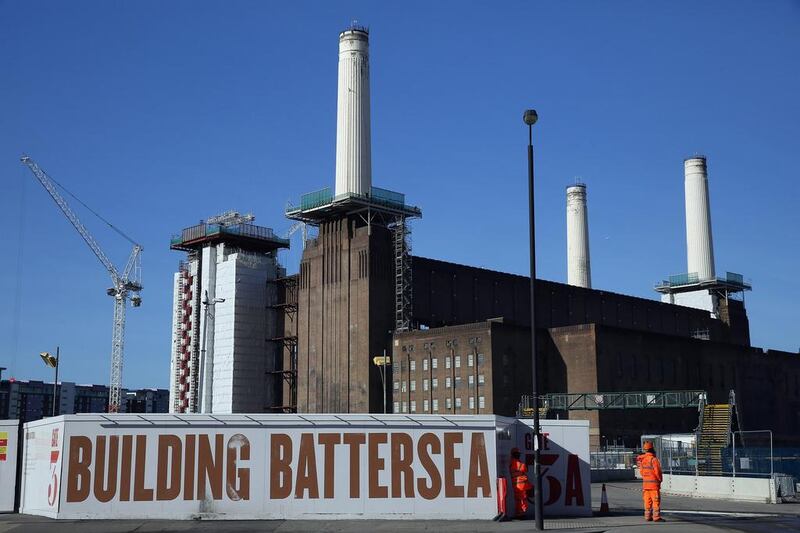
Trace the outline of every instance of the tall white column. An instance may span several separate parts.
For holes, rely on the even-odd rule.
[[[685,202],[687,249],[687,266],[689,274],[696,273],[699,281],[715,279],[715,271],[708,187],[706,157],[702,156],[689,157],[684,161],[685,179]]]
[[[337,127],[336,158],[336,177],[335,194],[355,193],[362,195],[369,194],[371,189],[371,151],[368,31],[353,27],[340,33],[339,40]]]
[[[588,215],[586,200],[586,187],[583,183],[570,186],[566,188],[567,206],[567,242],[568,284],[581,287],[591,288],[591,274],[589,244]]]

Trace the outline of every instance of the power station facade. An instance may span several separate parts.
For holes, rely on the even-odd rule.
[[[357,413],[392,411],[399,413],[515,415],[522,395],[530,393],[530,278],[412,255],[409,222],[422,216],[421,209],[407,202],[403,193],[373,186],[370,128],[369,31],[355,25],[340,33],[335,176],[331,186],[305,194],[285,211],[286,218],[318,229],[317,236],[305,242],[297,274],[287,276],[275,253],[290,243],[270,233],[248,223],[218,224],[220,232],[194,237],[190,227],[171,246],[188,254],[175,278],[171,403],[173,412],[239,413],[244,412]],[[593,288],[586,186],[579,183],[566,188],[567,284],[536,279],[536,311],[537,359],[541,362],[539,390],[566,393],[703,389],[712,401],[722,401],[735,388],[745,429],[774,428],[777,442],[800,442],[800,398],[797,391],[800,363],[792,354],[752,348],[743,295],[751,287],[741,275],[729,272],[719,277],[715,271],[706,158],[699,156],[685,160],[687,272],[671,276],[655,286],[662,301],[627,296]],[[590,419],[592,443],[620,438],[633,442],[644,432],[631,413],[568,412],[558,415]],[[691,431],[697,414],[678,409],[651,431]],[[785,380],[794,380],[795,399],[764,408],[764,397],[778,393]]]

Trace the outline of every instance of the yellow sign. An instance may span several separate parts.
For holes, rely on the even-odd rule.
[[[389,356],[377,356],[373,358],[373,363],[377,366],[391,365],[391,357]]]

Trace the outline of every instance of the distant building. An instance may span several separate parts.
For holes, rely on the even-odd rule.
[[[40,381],[4,380],[0,384],[0,419],[19,419],[24,422],[28,422],[51,416],[53,407],[53,383]],[[80,385],[70,382],[60,382],[56,388],[57,414],[96,413],[107,412],[109,389],[106,385]],[[123,389],[120,412],[153,413],[168,413],[169,390],[164,389],[151,389],[129,390]]]

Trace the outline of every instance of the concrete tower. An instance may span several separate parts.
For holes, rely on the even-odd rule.
[[[354,26],[340,33],[339,40],[337,126],[335,196],[350,193],[369,196],[371,188],[371,144],[370,119],[369,54],[368,31],[364,28]]]
[[[589,245],[588,216],[586,200],[586,186],[579,183],[566,188],[567,203],[567,242],[568,284],[581,287],[591,288],[591,274]]]
[[[684,160],[685,182],[685,195],[687,258],[688,270],[689,274],[696,273],[699,281],[715,279],[715,271],[708,188],[706,157],[702,156],[694,156]]]

